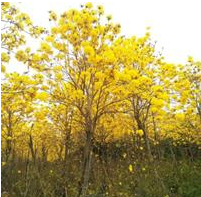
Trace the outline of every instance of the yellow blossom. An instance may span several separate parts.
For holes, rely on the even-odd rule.
[[[141,137],[144,135],[144,131],[141,129],[139,130],[137,130],[136,133],[138,135]]]
[[[130,172],[133,172],[133,166],[130,164],[128,168]]]
[[[1,54],[1,61],[4,62],[9,62],[10,58],[7,53],[3,52]]]

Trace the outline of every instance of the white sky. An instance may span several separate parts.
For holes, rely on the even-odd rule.
[[[48,11],[52,10],[60,14],[70,8],[80,8],[80,4],[84,4],[89,1],[96,5],[100,4],[104,6],[106,15],[111,13],[114,21],[121,24],[122,28],[122,35],[130,35],[143,36],[147,26],[151,26],[151,33],[153,40],[157,41],[159,49],[163,47],[163,54],[166,60],[173,63],[185,63],[189,55],[193,56],[196,59],[201,59],[201,0],[90,0],[73,0],[62,2],[52,1],[40,1],[29,1],[21,3],[16,3],[19,8],[30,15],[35,24],[48,27]]]

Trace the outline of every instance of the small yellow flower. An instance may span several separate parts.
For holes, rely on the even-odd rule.
[[[1,65],[1,72],[5,72],[6,71],[6,67],[3,65]]]
[[[112,16],[110,15],[108,15],[107,18],[108,21],[112,19]]]
[[[104,10],[103,6],[99,5],[98,7],[98,11],[100,15],[104,14]]]
[[[137,130],[136,132],[138,136],[139,135],[141,138],[144,134],[144,131],[140,129],[141,130]]]
[[[51,53],[51,48],[47,43],[43,42],[42,44],[41,42],[41,50],[47,52],[47,53]]]
[[[18,50],[20,51],[17,51],[15,56],[18,61],[25,61],[27,59],[27,55],[26,54],[23,50]]]
[[[55,12],[51,11],[49,11],[50,15],[49,13],[49,19],[55,21],[57,20],[57,16]]]
[[[191,56],[188,57],[188,62],[191,63],[193,62],[193,57]]]
[[[130,163],[128,170],[129,169],[130,172],[133,172],[133,167]]]
[[[9,62],[9,58],[10,59],[7,53],[3,52],[1,54],[1,61],[4,62]]]
[[[88,45],[84,47],[84,51],[86,55],[92,55],[90,56],[94,55],[94,49],[90,46]]]
[[[12,140],[12,138],[13,137],[9,136],[8,135],[7,140]]]
[[[54,41],[54,37],[52,36],[47,36],[46,39],[47,42],[53,42]]]
[[[91,9],[93,6],[94,5],[90,2],[89,2],[85,4],[85,7]]]
[[[32,59],[34,61],[40,61],[41,59],[41,57],[37,54],[33,54]]]
[[[143,150],[144,149],[141,145],[140,148],[140,150]]]

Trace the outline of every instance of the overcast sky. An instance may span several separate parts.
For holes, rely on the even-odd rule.
[[[114,21],[120,23],[122,27],[122,35],[132,35],[143,36],[147,26],[151,26],[151,33],[153,40],[156,40],[159,48],[164,48],[163,53],[166,60],[175,63],[185,63],[188,56],[193,56],[196,60],[201,59],[201,0],[93,0],[92,2],[95,6],[100,4],[104,6],[106,14],[112,14]],[[48,11],[53,10],[59,14],[71,8],[80,8],[80,4],[88,2],[87,0],[73,0],[62,2],[56,1],[52,2],[42,1],[29,1],[21,3],[16,3],[19,8],[24,12],[27,12],[31,17],[33,21],[36,25],[48,26]]]

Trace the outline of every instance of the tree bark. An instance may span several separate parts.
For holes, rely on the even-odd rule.
[[[32,135],[29,135],[29,146],[31,153],[34,164],[36,161],[36,153],[34,149],[33,140]]]
[[[136,116],[136,120],[138,128],[139,129],[143,130],[144,134],[144,138],[146,147],[147,154],[149,162],[153,164],[154,172],[156,179],[159,180],[162,188],[165,193],[169,193],[163,181],[159,175],[157,170],[156,166],[151,150],[151,148],[148,135],[147,129],[145,125],[146,124],[142,122],[139,117]]]
[[[87,133],[87,135],[85,145],[84,151],[83,166],[82,174],[81,178],[79,191],[78,193],[78,197],[85,197],[87,192],[89,182],[91,166],[92,152],[92,132],[90,129]]]

